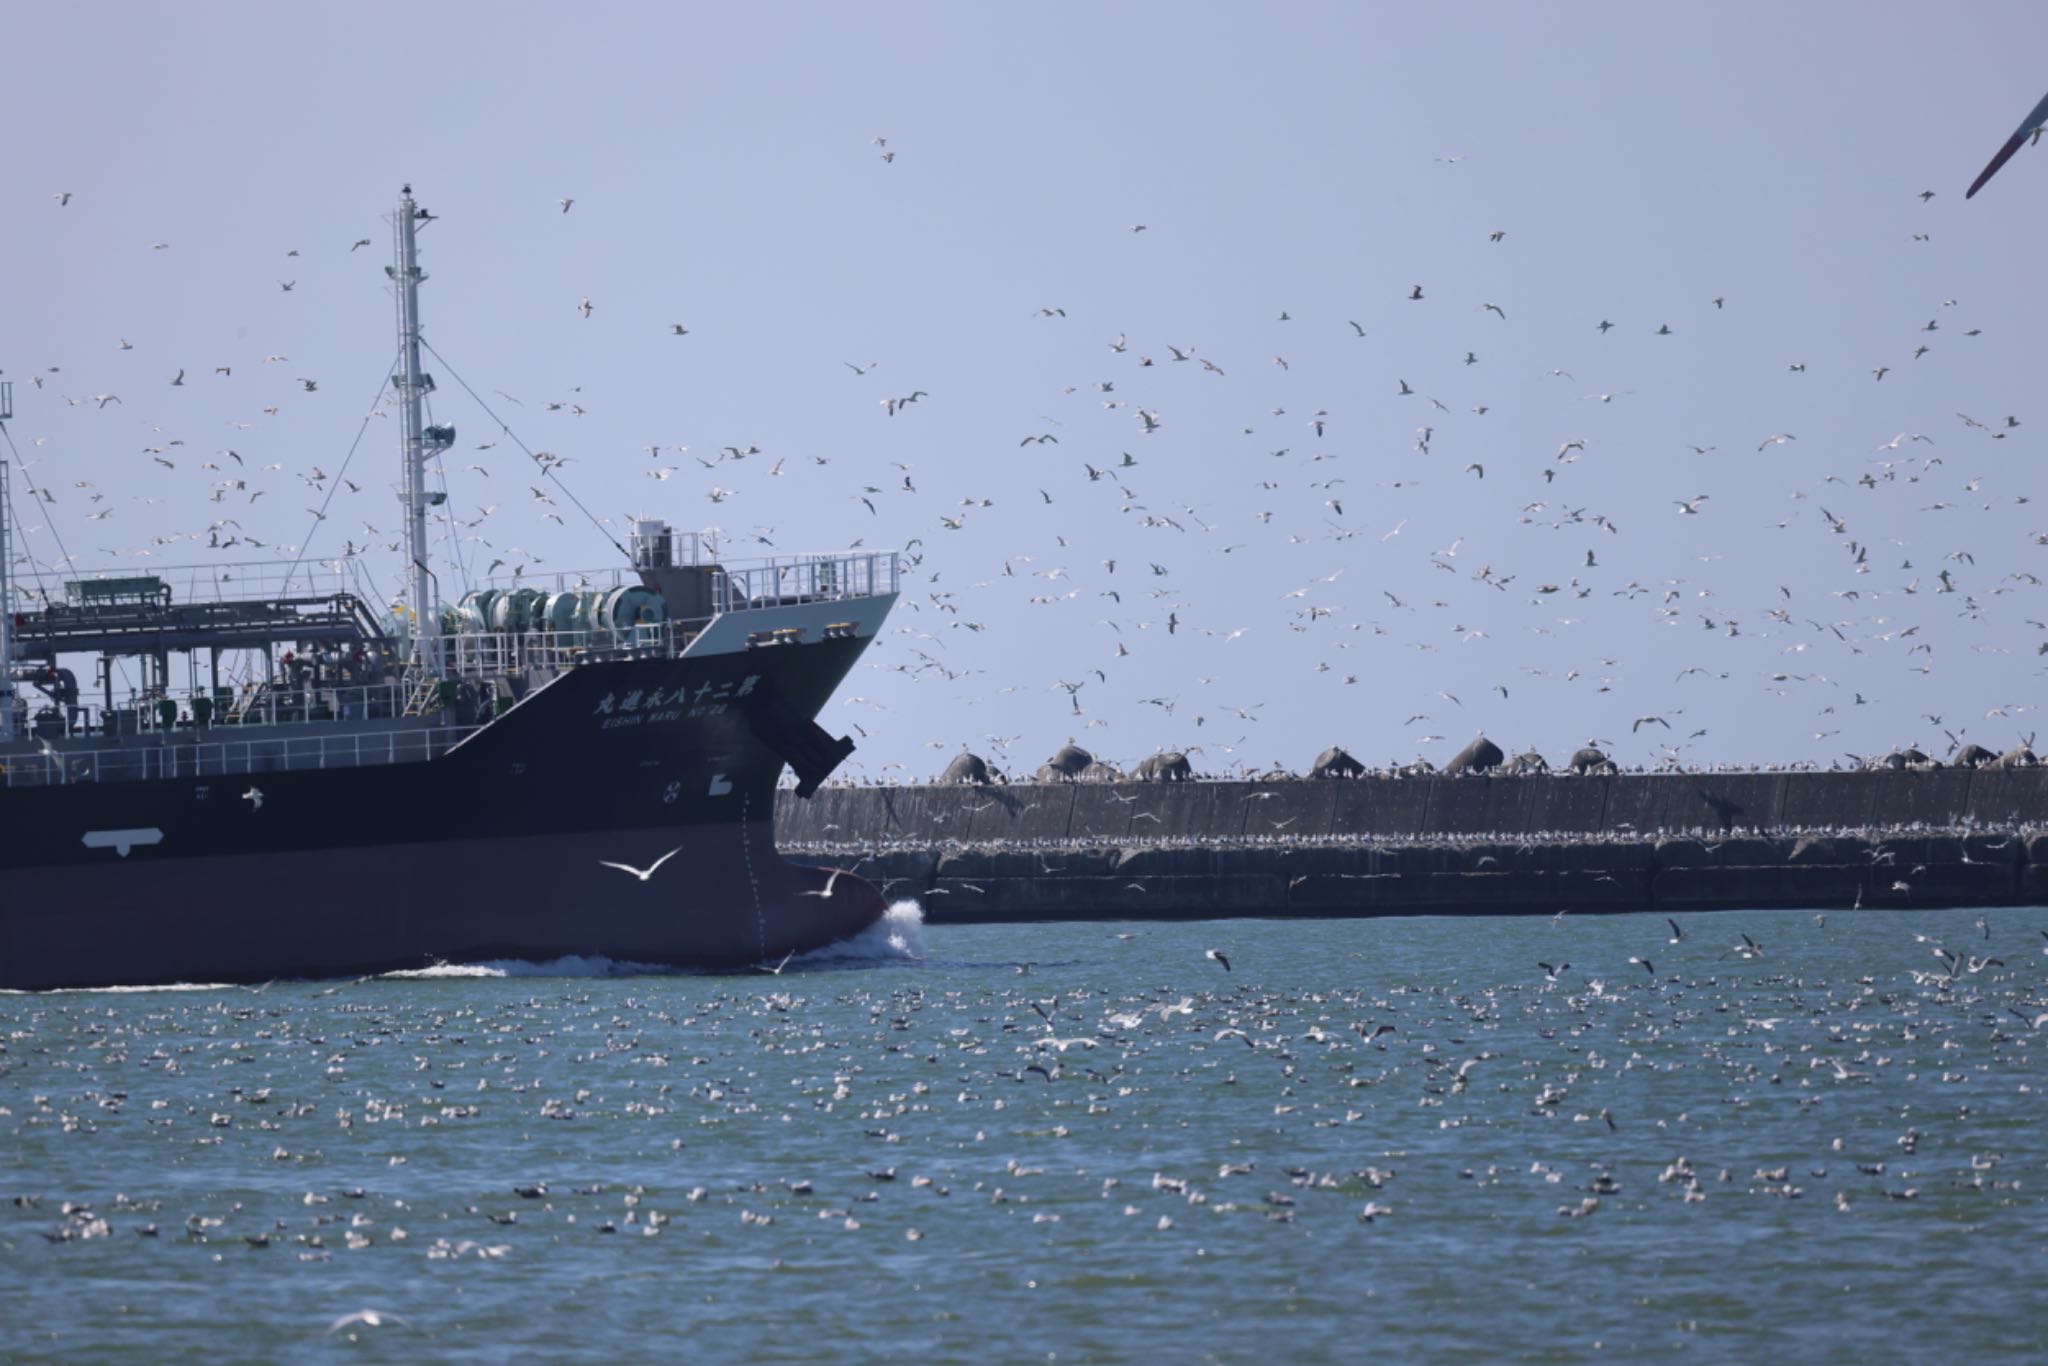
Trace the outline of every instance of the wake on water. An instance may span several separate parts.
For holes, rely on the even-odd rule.
[[[545,961],[505,959],[473,963],[435,963],[422,968],[395,971],[379,975],[378,980],[428,980],[527,977],[599,978],[666,973],[675,970],[661,965],[613,959],[602,956],[572,956]]]
[[[906,900],[892,904],[881,920],[851,938],[784,960],[780,965],[760,964],[754,970],[778,973],[801,969],[841,970],[866,966],[913,963],[925,959],[923,908],[916,901]],[[608,978],[649,975],[707,975],[689,970],[599,956],[567,956],[545,961],[503,959],[472,963],[435,963],[424,967],[379,974],[374,981],[527,978]],[[227,984],[192,983],[162,986],[88,988],[83,990],[110,993],[253,990],[268,988],[237,988]],[[0,995],[29,994],[0,991]]]
[[[151,992],[209,992],[235,990],[234,984],[225,983],[181,983],[169,985],[143,986],[114,986],[91,988],[65,988],[60,990],[67,993],[90,994],[127,994]],[[53,992],[28,991],[13,989],[0,989],[0,996],[39,996],[57,994]]]
[[[796,969],[830,969],[920,961],[925,955],[922,908],[914,901],[900,901],[892,904],[882,919],[855,936],[800,955],[793,955],[778,965],[762,964],[755,967],[775,974]],[[649,975],[706,975],[695,971],[599,956],[568,956],[546,961],[506,959],[472,963],[439,963],[420,968],[382,974],[380,980],[486,979],[515,977],[596,978]]]
[[[913,900],[894,902],[881,919],[856,936],[790,959],[787,967],[804,967],[915,962],[925,957],[923,908]]]

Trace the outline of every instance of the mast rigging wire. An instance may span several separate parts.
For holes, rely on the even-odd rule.
[[[535,463],[545,477],[553,482],[601,535],[611,544],[630,565],[632,556],[561,480],[550,463],[539,459],[526,444],[459,374],[423,336],[419,342],[447,371],[509,439]]]
[[[4,436],[14,460],[14,467],[20,471],[31,498],[40,499],[45,509],[54,503],[54,497],[43,494],[28,473],[26,464],[22,462],[17,448],[4,423],[0,423],[0,436]],[[27,531],[20,518],[14,517],[11,508],[7,510],[31,567],[31,573],[46,606],[53,600],[43,583],[41,563],[26,552]],[[78,572],[52,516],[45,510],[43,514],[45,524],[57,544],[61,557],[60,563],[73,566],[73,572]]]
[[[295,557],[288,567],[277,594],[282,598],[289,589],[291,581],[310,551],[312,542],[326,518],[328,508],[366,432],[370,420],[378,414],[377,405],[397,368],[399,361],[395,356],[372,399],[361,425],[339,469],[329,484],[307,535],[295,550]]]

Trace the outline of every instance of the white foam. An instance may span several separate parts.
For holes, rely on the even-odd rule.
[[[479,963],[436,963],[423,968],[389,972],[381,976],[388,980],[495,979],[514,977],[592,977],[599,978],[669,972],[674,970],[663,966],[597,956],[571,956],[541,962],[511,959],[491,960]]]
[[[831,963],[866,962],[911,962],[921,960],[925,955],[923,909],[916,901],[904,900],[892,904],[882,918],[855,936],[796,957],[791,960],[790,966],[810,966]]]
[[[166,992],[214,992],[237,990],[233,984],[221,983],[179,983],[147,986],[112,986],[88,988],[65,988],[57,989],[68,993],[89,994],[132,994]],[[47,995],[53,992],[32,992],[7,989],[0,991],[0,995]]]
[[[439,962],[420,968],[381,973],[378,980],[446,980],[544,977],[561,978],[602,978],[678,972],[676,968],[608,957],[570,955],[546,961],[504,959],[470,963]],[[904,900],[892,904],[881,919],[853,937],[789,959],[785,967],[921,961],[926,955],[923,908],[915,901]],[[158,992],[214,992],[238,990],[233,984],[184,983],[158,986],[119,986],[76,990],[110,994]],[[38,994],[0,990],[0,995]]]

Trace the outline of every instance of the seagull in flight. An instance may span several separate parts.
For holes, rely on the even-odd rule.
[[[389,1324],[406,1325],[406,1320],[392,1313],[371,1308],[366,1308],[340,1317],[333,1321],[328,1330],[329,1336],[357,1324],[374,1328]]]
[[[664,863],[681,851],[682,846],[678,846],[660,857],[644,871],[629,864],[599,860],[600,865],[633,874],[642,883],[648,882]]]
[[[802,891],[797,894],[827,898],[832,897],[834,884],[845,870],[839,869],[832,869],[824,890],[818,891]]]
[[[1218,962],[1227,972],[1232,970],[1228,958],[1219,950],[1211,948],[1204,951],[1204,958]]]

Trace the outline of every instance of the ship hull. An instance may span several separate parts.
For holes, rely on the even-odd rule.
[[[365,975],[437,964],[595,956],[648,965],[731,967],[767,963],[856,934],[879,919],[883,906],[871,885],[843,873],[825,898],[828,873],[789,865],[775,856],[770,821],[660,831],[583,833],[162,860],[145,876],[112,865],[90,870],[37,869],[8,875],[4,940],[8,966],[0,978],[11,990]],[[648,880],[601,864],[613,860],[642,869],[669,856]]]
[[[0,788],[0,988],[30,989],[363,974],[449,962],[592,955],[652,964],[726,966],[775,961],[859,932],[884,914],[882,897],[858,877],[787,865],[773,852],[774,789],[786,762],[814,772],[837,758],[812,720],[866,643],[851,639],[709,656],[600,662],[571,669],[429,762],[374,763],[376,742],[336,737],[329,766],[267,773],[210,770],[212,735],[182,736],[151,757],[160,779]]]

